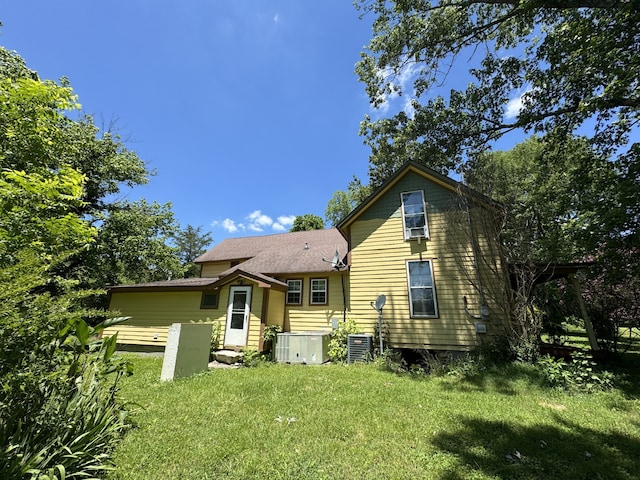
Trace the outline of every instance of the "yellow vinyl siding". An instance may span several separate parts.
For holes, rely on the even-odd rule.
[[[105,328],[102,334],[103,338],[109,337],[118,333],[117,343],[122,344],[156,346],[166,346],[169,326],[145,326],[123,325],[117,325],[111,327]]]
[[[224,261],[222,262],[213,262],[205,263],[201,265],[201,277],[206,278],[218,277],[220,273],[221,273],[227,270],[231,267],[231,263],[228,261]]]
[[[388,327],[391,347],[450,349],[465,349],[480,342],[474,324],[477,320],[466,314],[462,297],[467,297],[471,313],[479,313],[480,298],[475,287],[475,272],[473,251],[465,212],[455,208],[455,194],[416,175],[408,175],[350,225],[351,266],[350,273],[350,303],[352,315],[365,328],[370,331],[377,320],[377,313],[369,305],[382,293],[388,298],[383,311],[383,318]],[[407,272],[407,261],[416,261],[431,260],[438,313],[437,318],[411,318],[410,311]],[[418,189],[425,191],[430,239],[420,241],[405,241],[399,193]],[[504,288],[503,280],[489,274],[488,269],[481,268],[483,280],[494,287]],[[493,323],[501,323],[495,303],[491,309],[492,317],[487,323],[487,330],[491,332]],[[483,210],[484,215],[492,214]]]
[[[221,321],[223,339],[220,344],[224,345],[224,334],[226,329],[227,311],[230,290],[227,284],[219,290],[218,309],[200,309],[202,292],[197,291],[175,292],[112,292],[109,310],[116,311],[123,316],[132,317],[121,325],[128,327],[154,327],[147,330],[143,328],[132,343],[139,345],[159,344],[152,338],[159,326],[167,328],[174,323],[188,323],[192,321]],[[263,289],[252,284],[251,311],[248,330],[248,348],[259,348],[259,343],[263,296]],[[125,343],[121,337],[118,343]],[[162,345],[166,344],[166,335],[164,341]],[[146,334],[147,339],[143,338]]]
[[[348,303],[349,293],[349,284],[345,273],[330,273],[302,274],[292,275],[286,278],[294,278],[303,280],[302,305],[286,305],[285,310],[285,325],[284,327],[286,331],[297,332],[319,330],[331,330],[332,326],[332,318],[337,318],[341,321],[343,317],[343,296],[341,280],[341,275],[345,275],[344,281],[345,293]],[[310,305],[310,281],[315,278],[328,278],[328,305]]]
[[[267,317],[265,320],[265,325],[277,325],[284,328],[285,310],[285,294],[287,293],[271,289],[269,292],[269,300],[267,313]]]
[[[169,326],[174,323],[186,323],[200,320],[204,321],[208,318],[212,321],[222,319],[226,312],[225,296],[220,295],[218,309],[200,309],[202,293],[197,291],[179,292],[112,292],[109,310],[119,311],[121,315],[132,317],[124,324],[143,326]]]

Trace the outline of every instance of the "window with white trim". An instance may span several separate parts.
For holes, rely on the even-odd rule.
[[[325,277],[320,279],[310,279],[310,299],[309,303],[312,305],[323,305],[328,303],[327,299],[328,297],[328,281]]]
[[[302,289],[303,283],[302,279],[291,279],[286,281],[288,287],[286,295],[286,304],[296,305],[300,305],[302,302]]]
[[[428,238],[428,228],[425,201],[424,200],[424,194],[422,190],[401,193],[403,220],[405,240],[409,240],[415,238]]]
[[[407,261],[407,274],[409,290],[409,297],[411,317],[437,317],[438,313],[433,273],[432,263],[429,259],[422,261]]]

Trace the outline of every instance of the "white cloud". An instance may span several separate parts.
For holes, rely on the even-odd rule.
[[[284,215],[278,216],[276,222],[270,216],[263,214],[261,210],[255,210],[244,218],[245,222],[238,222],[232,219],[227,218],[222,221],[213,221],[211,224],[212,227],[220,227],[230,233],[234,233],[246,231],[259,232],[263,232],[270,228],[276,232],[283,232],[289,230],[296,217],[295,215]]]
[[[508,119],[513,119],[517,118],[519,114],[522,107],[522,96],[519,96],[510,100],[506,106],[504,116]]]
[[[293,223],[296,217],[295,215],[289,215],[287,216],[280,216],[277,218],[277,222],[285,226],[291,226]]]
[[[246,218],[248,221],[248,228],[253,231],[259,232],[263,231],[265,227],[269,227],[273,224],[273,220],[270,216],[264,215],[260,210],[256,210],[250,214]]]
[[[378,71],[377,76],[382,83],[390,78],[391,88],[391,92],[381,93],[378,98],[382,102],[374,110],[384,116],[388,112],[392,105],[400,96],[397,91],[401,91],[405,99],[402,104],[402,108],[408,116],[412,117],[415,111],[411,105],[411,101],[415,96],[415,91],[412,87],[417,73],[418,67],[414,64],[410,63],[406,63],[401,69],[399,73],[395,73],[392,69],[386,68]]]
[[[524,102],[525,102],[529,99],[525,98],[531,93],[531,89],[526,89],[515,98],[511,99],[507,104],[504,115],[507,120],[516,119],[519,115],[523,107]]]
[[[222,229],[223,228],[230,233],[235,233],[245,228],[243,224],[236,224],[236,222],[231,219],[227,218],[221,222]],[[218,224],[218,221],[213,223]]]
[[[278,22],[280,17],[279,18],[279,14],[275,14],[275,16],[273,18],[273,22],[276,23]]]
[[[272,226],[273,230],[278,231],[285,231],[289,229],[293,223],[296,217],[295,215],[291,215],[287,216],[279,216],[276,222],[274,222]]]

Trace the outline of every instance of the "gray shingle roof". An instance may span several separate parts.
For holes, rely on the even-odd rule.
[[[151,282],[137,284],[121,285],[107,287],[110,290],[118,289],[127,290],[165,289],[188,290],[199,289],[199,287],[205,287],[211,285],[217,281],[218,277],[210,278],[201,278],[190,278],[170,280]]]
[[[337,249],[342,260],[347,255],[347,242],[336,228],[328,229],[239,238],[228,238],[196,259],[195,263],[202,263],[220,261],[245,260],[239,266],[242,270],[270,274],[328,272],[333,270],[331,263],[324,262],[322,258],[331,261]],[[221,277],[233,270],[221,273]]]

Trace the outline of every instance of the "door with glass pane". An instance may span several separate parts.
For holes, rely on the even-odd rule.
[[[232,286],[230,289],[229,303],[227,311],[227,318],[224,343],[227,346],[246,346],[251,300],[251,287],[245,286]]]

